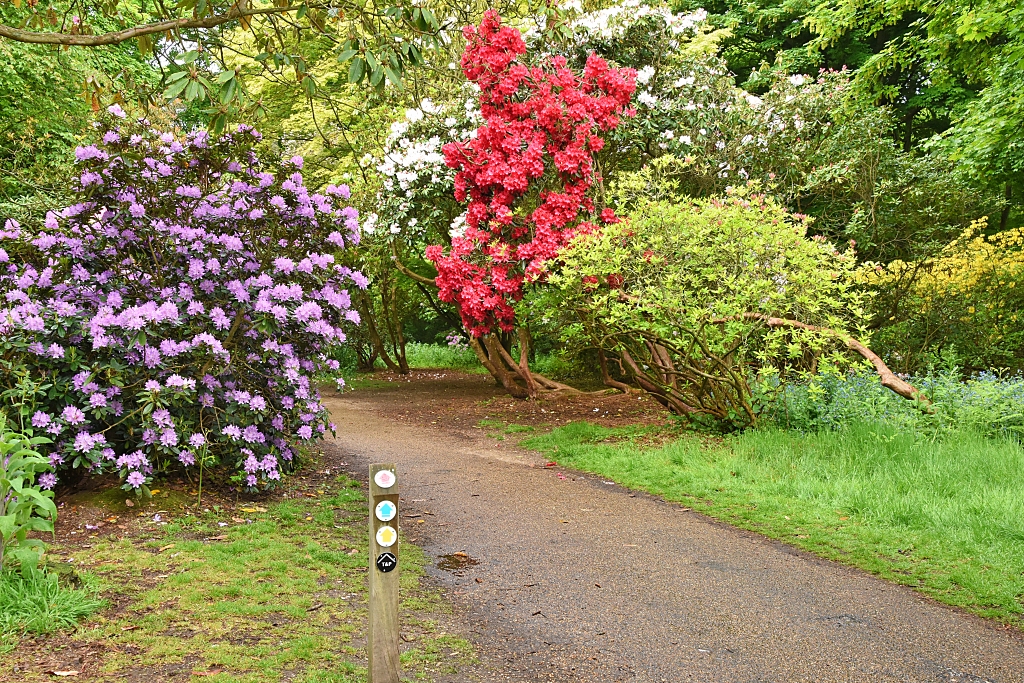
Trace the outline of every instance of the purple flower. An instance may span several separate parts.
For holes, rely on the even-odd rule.
[[[105,407],[107,404],[107,399],[105,395],[101,393],[95,393],[91,395],[89,400],[91,407],[95,409]]]
[[[77,425],[85,422],[86,416],[79,408],[72,406],[67,406],[62,412],[62,418],[68,423],[72,425]]]
[[[303,439],[308,440],[312,438],[312,428],[308,425],[302,425],[297,431],[298,435]]]
[[[162,389],[160,383],[154,380],[149,380],[145,382],[144,389],[150,392],[158,392]]]
[[[41,488],[47,490],[52,490],[57,482],[56,474],[51,473],[44,473],[38,476],[38,483]]]
[[[51,416],[44,412],[38,411],[34,413],[30,423],[37,428],[42,428],[47,426],[51,421]]]
[[[195,462],[195,458],[194,454],[190,451],[186,450],[182,450],[178,456],[179,461],[184,465],[187,466],[193,465]]]
[[[160,437],[161,444],[166,447],[172,447],[178,443],[178,436],[176,432],[173,428],[168,428],[163,431]]]
[[[303,157],[297,155],[290,158],[290,162],[298,168],[302,169],[304,161]]]
[[[127,483],[134,488],[138,488],[145,483],[145,477],[142,473],[137,471],[132,471],[127,477]]]
[[[206,439],[204,435],[200,433],[193,433],[189,438],[189,444],[194,448],[200,448],[206,443]]]
[[[262,443],[265,441],[265,437],[255,425],[249,425],[242,431],[242,438],[249,443]]]
[[[73,447],[76,452],[83,453],[91,451],[95,445],[95,439],[87,432],[84,431],[77,434],[75,438]]]
[[[227,436],[231,438],[232,440],[236,440],[241,437],[242,433],[241,429],[235,425],[228,425],[222,428],[222,433]]]
[[[153,411],[152,418],[155,424],[161,427],[168,427],[172,426],[172,419],[169,410],[163,408]]]

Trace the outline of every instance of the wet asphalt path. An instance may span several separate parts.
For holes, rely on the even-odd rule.
[[[411,426],[377,416],[371,403],[346,397],[326,400],[338,425],[338,438],[327,447],[364,481],[368,462],[397,462],[403,506],[400,532],[435,557],[462,551],[481,563],[457,575],[435,569],[432,574],[451,593],[467,636],[481,647],[482,668],[467,679],[491,681],[589,681],[786,683],[887,682],[931,683],[1024,682],[1024,637],[937,604],[913,592],[747,532],[737,530],[665,502],[571,471],[544,469],[530,454],[476,439]]]

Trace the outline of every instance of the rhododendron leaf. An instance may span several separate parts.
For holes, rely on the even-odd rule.
[[[384,71],[388,79],[398,90],[402,90],[403,86],[401,77],[397,74],[395,70],[390,67],[384,67]]]
[[[348,78],[348,83],[357,83],[361,82],[364,74],[365,62],[363,58],[358,56],[353,58],[349,69]]]

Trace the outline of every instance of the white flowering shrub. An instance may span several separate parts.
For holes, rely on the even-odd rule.
[[[460,93],[465,96],[449,103],[437,104],[425,98],[417,108],[407,109],[403,119],[392,124],[381,158],[373,160],[380,177],[381,188],[377,198],[377,212],[367,215],[362,227],[365,234],[403,235],[411,241],[436,235],[448,244],[452,235],[460,237],[465,228],[465,208],[454,199],[454,171],[445,164],[441,146],[451,141],[471,139],[481,122],[474,85],[467,83]]]

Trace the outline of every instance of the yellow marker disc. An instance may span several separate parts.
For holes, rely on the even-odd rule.
[[[376,540],[378,545],[382,547],[391,547],[398,539],[398,535],[395,529],[390,526],[383,526],[376,532]]]

